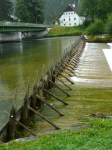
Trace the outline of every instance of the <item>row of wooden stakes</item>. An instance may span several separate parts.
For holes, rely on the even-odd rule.
[[[28,116],[32,113],[36,114],[42,118],[54,127],[56,128],[54,129],[60,129],[59,127],[50,121],[39,112],[39,108],[44,104],[48,105],[50,108],[57,112],[60,116],[64,116],[64,115],[47,101],[45,99],[47,93],[61,102],[65,105],[68,105],[68,103],[64,101],[57,96],[52,93],[51,93],[50,89],[54,86],[55,86],[65,94],[67,95],[65,96],[70,96],[70,95],[57,85],[55,82],[57,80],[63,84],[70,90],[72,90],[71,87],[66,84],[62,79],[58,78],[59,73],[64,78],[71,84],[75,84],[68,78],[68,76],[73,77],[71,76],[75,76],[74,69],[76,68],[79,61],[79,59],[83,51],[84,47],[84,37],[82,36],[69,48],[69,52],[68,49],[64,54],[61,60],[57,62],[53,70],[53,65],[50,67],[49,68],[44,78],[44,64],[42,74],[39,85],[38,84],[38,77],[39,71],[37,71],[37,75],[35,84],[33,89],[33,93],[29,96],[29,87],[30,79],[29,77],[27,88],[26,95],[25,95],[23,104],[19,110],[17,112],[16,109],[16,89],[15,91],[14,102],[10,113],[9,120],[6,127],[7,127],[5,136],[5,140],[8,141],[15,139],[15,133],[17,124],[18,125],[25,129],[29,132],[35,136],[38,136],[30,130],[28,129],[27,124],[28,120]],[[65,74],[61,73],[64,72]],[[67,76],[64,75],[67,74]],[[2,143],[2,138],[1,141]]]

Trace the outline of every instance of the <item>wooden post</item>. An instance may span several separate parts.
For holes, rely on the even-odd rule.
[[[29,98],[29,87],[30,79],[29,77],[28,82],[26,94],[24,100],[22,112],[21,117],[21,119],[20,119],[23,124],[26,124],[27,122],[28,112]]]
[[[53,94],[49,91],[44,89],[43,91],[47,92],[48,93],[55,98],[62,102],[63,104],[67,105],[69,104],[65,102]]]
[[[50,80],[49,81],[53,84],[60,90],[64,93],[69,97],[70,97],[70,95],[60,88],[60,87]]]
[[[70,74],[61,67],[60,67],[63,72],[64,72],[71,77],[74,76]]]
[[[12,108],[10,114],[9,118],[8,127],[6,133],[6,139],[7,141],[12,140],[14,140],[15,135],[16,123],[15,121],[16,117],[16,98],[17,92],[15,88],[15,94]]]
[[[72,84],[75,84],[65,76],[60,72],[57,70],[57,72],[61,75]]]
[[[74,75],[76,74],[70,69],[71,68],[73,67],[70,67],[68,64],[66,68],[66,66],[64,66],[64,64],[62,65],[68,70]],[[74,70],[75,69],[73,69],[73,70]],[[68,68],[68,67],[69,67],[69,68]]]
[[[61,116],[65,116],[55,108],[50,104],[43,98],[37,94],[37,97],[43,102],[47,104],[45,105],[47,105],[53,109],[55,111]]]
[[[32,135],[37,136],[36,134],[35,134],[25,126],[20,122],[16,120],[15,120],[18,124],[24,128],[32,134]]]
[[[36,81],[33,89],[33,93],[31,97],[31,99],[30,106],[35,109],[36,108],[36,104],[37,98],[36,96],[38,87],[37,83],[38,85],[38,79],[39,69],[37,72]]]
[[[29,106],[28,108],[33,112],[35,113],[46,121],[54,127],[56,128],[54,129],[61,129],[53,123],[51,122],[41,114],[33,109]]]
[[[60,79],[58,78],[54,75],[53,76],[62,83],[71,90],[73,90],[71,88]]]

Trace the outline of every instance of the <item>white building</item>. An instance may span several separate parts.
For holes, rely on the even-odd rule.
[[[85,18],[84,16],[79,16],[76,11],[76,8],[74,4],[73,5],[69,4],[68,5],[67,7],[60,16],[59,18],[60,24],[60,26],[76,26],[82,24],[84,22]]]

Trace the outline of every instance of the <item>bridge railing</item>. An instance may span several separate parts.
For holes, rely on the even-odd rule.
[[[0,21],[0,26],[16,26],[23,27],[21,26],[26,27],[50,27],[50,25],[38,24],[30,23],[16,22],[4,21]]]

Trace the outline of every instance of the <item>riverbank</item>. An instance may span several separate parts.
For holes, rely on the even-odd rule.
[[[68,27],[56,26],[52,28],[48,33],[49,34],[47,34],[43,37],[50,37],[63,36],[75,36],[83,34],[81,33],[85,31],[84,30],[83,27],[79,26]]]
[[[5,150],[11,150],[15,149],[24,150],[24,149],[31,150],[37,149],[37,150],[41,149],[42,150],[51,150],[49,149],[56,150],[54,149],[59,150],[63,149],[66,150],[72,150],[76,149],[80,150],[89,149],[96,149],[100,150],[105,149],[111,149],[112,145],[111,138],[112,140],[112,120],[110,119],[105,119],[91,118],[88,124],[88,129],[74,130],[68,130],[60,131],[57,133],[49,134],[41,136],[40,139],[33,140],[29,141],[18,142],[12,141],[7,145],[0,145],[0,149]]]
[[[102,36],[88,36],[88,39],[84,40],[87,42],[92,43],[107,43],[112,42],[112,36],[108,35],[103,35],[105,36],[100,35]]]

